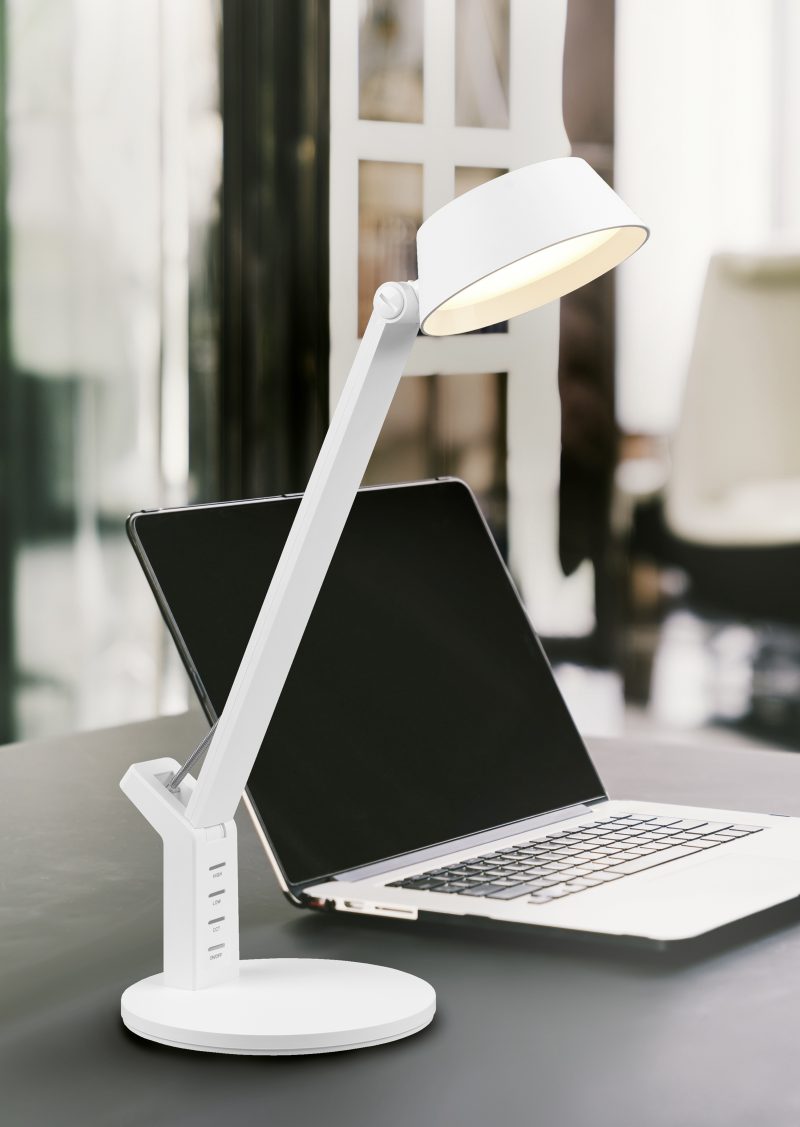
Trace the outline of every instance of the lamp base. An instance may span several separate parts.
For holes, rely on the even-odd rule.
[[[374,965],[321,959],[272,959],[241,961],[239,978],[195,991],[165,986],[161,973],[130,986],[122,996],[121,1013],[124,1026],[141,1037],[173,1047],[210,1052],[252,1055],[293,1055],[331,1052],[367,1047],[400,1039],[422,1030],[432,1021],[436,1006],[435,991],[428,983],[407,973]]]

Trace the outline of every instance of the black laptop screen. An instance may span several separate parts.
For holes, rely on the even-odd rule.
[[[356,501],[249,782],[250,792],[288,880],[300,883],[603,795],[602,787],[556,687],[549,668],[470,491],[457,481],[361,491]],[[220,713],[299,502],[290,498],[137,515],[132,524],[188,662],[194,665],[208,712]]]

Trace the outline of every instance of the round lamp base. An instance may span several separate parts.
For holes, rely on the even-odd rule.
[[[173,1047],[220,1053],[278,1055],[312,1054],[361,1048],[393,1041],[420,1031],[432,1021],[436,1006],[435,992],[427,982],[406,973],[374,965],[321,959],[271,959],[240,962],[240,976],[233,981],[194,991],[165,986],[161,973],[130,986],[122,995],[121,1012],[124,1025],[138,1036]]]

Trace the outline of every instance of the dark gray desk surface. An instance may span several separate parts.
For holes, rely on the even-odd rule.
[[[678,960],[587,944],[570,945],[473,926],[422,925],[313,915],[294,910],[281,899],[248,823],[241,821],[242,948],[244,956],[301,955],[340,957],[386,963],[427,977],[437,988],[440,1011],[431,1029],[407,1041],[358,1053],[291,1059],[215,1057],[158,1048],[125,1033],[119,1019],[119,995],[129,983],[160,968],[160,843],[117,788],[128,763],[167,754],[181,758],[198,734],[200,719],[187,716],[0,749],[0,888],[0,1122],[5,1125],[223,1125],[239,1124],[458,1127],[601,1127],[605,1124],[679,1127],[800,1125],[800,930],[800,911],[751,938]],[[594,746],[596,760],[611,795],[716,804],[800,815],[800,757],[768,750],[648,748],[624,743]]]

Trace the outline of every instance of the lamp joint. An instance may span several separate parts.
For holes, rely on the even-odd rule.
[[[418,303],[416,285],[412,282],[389,282],[381,285],[377,290],[373,299],[373,310],[386,321],[390,323],[406,322],[418,318]]]

